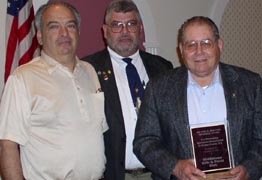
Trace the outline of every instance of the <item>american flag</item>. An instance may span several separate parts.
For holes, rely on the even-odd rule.
[[[38,45],[36,37],[35,29],[34,24],[34,11],[33,7],[32,0],[8,0],[7,5],[6,28],[6,53],[5,76],[5,82],[8,77],[13,71],[16,67],[25,63],[31,60],[34,56],[38,55]]]

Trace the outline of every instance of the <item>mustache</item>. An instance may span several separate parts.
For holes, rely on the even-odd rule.
[[[69,37],[61,37],[59,38],[58,38],[56,42],[59,43],[70,42],[73,40]]]
[[[196,58],[195,61],[202,61],[208,59],[206,58]]]
[[[206,55],[196,55],[192,58],[196,61],[201,61],[206,60],[210,58],[210,56]]]
[[[127,39],[133,40],[133,37],[127,34],[124,34],[120,36],[119,35],[118,40]]]

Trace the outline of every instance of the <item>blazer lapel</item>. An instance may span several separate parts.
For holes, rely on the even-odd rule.
[[[240,142],[240,137],[242,137],[238,135],[242,126],[242,119],[241,117],[243,112],[240,112],[241,107],[239,107],[239,103],[236,103],[240,100],[239,87],[240,89],[242,85],[238,84],[237,78],[238,80],[238,75],[233,69],[228,66],[221,63],[220,64],[220,72],[223,84],[224,91],[226,104],[227,114],[227,119],[229,123],[230,131],[231,136],[230,136],[232,144],[233,150],[234,148],[236,152],[237,151],[236,147],[238,147],[238,143]]]
[[[125,129],[120,100],[118,91],[117,87],[114,73],[112,64],[108,50],[104,50],[99,59],[96,69],[101,85],[102,90],[106,88],[105,94],[106,102],[106,107],[109,107],[109,109],[106,109],[107,113],[114,118],[108,118],[107,121],[114,120],[114,122],[110,122],[107,124],[111,124],[120,123],[123,129]],[[115,122],[115,121],[117,121],[119,122]],[[111,104],[114,103],[113,105]]]
[[[156,75],[160,73],[158,72],[161,71],[161,67],[158,66],[158,62],[153,59],[144,52],[143,51],[139,51],[139,53],[141,57],[143,63],[146,70],[146,72],[149,78],[151,78]]]
[[[154,74],[155,73],[151,71],[154,69],[156,68],[152,67],[154,64],[152,63],[151,62],[149,58],[144,54],[140,51],[139,52],[139,53],[143,63],[146,70],[146,72],[148,76],[148,77],[152,77]]]
[[[181,142],[182,149],[184,149],[185,154],[186,158],[192,158],[192,151],[190,131],[188,115],[187,100],[187,69],[184,67],[174,74],[170,81],[170,86],[169,91],[170,89],[171,93],[170,97],[172,97],[171,102],[175,102],[173,103],[175,104],[171,103],[173,111],[175,114],[173,117],[173,122],[179,137],[182,143]],[[173,95],[171,94],[175,94],[175,96]]]

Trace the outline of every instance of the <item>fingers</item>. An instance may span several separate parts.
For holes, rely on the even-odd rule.
[[[197,176],[201,177],[206,178],[206,174],[199,169],[198,168],[194,168],[193,172],[192,173],[196,176]]]
[[[230,169],[230,174],[235,175],[239,174],[241,170],[240,166],[236,166],[238,167],[232,169],[231,171]]]
[[[192,160],[179,160],[177,164],[173,171],[173,175],[175,175],[178,179],[183,180],[198,180],[197,176],[203,177],[204,178],[206,177],[205,173],[204,173],[200,170],[196,168],[195,167]]]
[[[231,170],[230,169],[230,174],[231,174],[235,177],[230,179],[231,180],[249,180],[249,175],[245,167],[241,165],[239,166],[238,166],[234,168]]]

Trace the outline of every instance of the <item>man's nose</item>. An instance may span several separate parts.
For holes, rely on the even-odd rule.
[[[60,34],[64,36],[67,36],[68,34],[68,30],[65,26],[61,26],[60,30]]]
[[[123,24],[122,29],[122,33],[128,33],[129,31],[126,24]]]
[[[203,51],[203,49],[200,43],[198,43],[196,49],[197,54],[198,53],[202,53]]]

